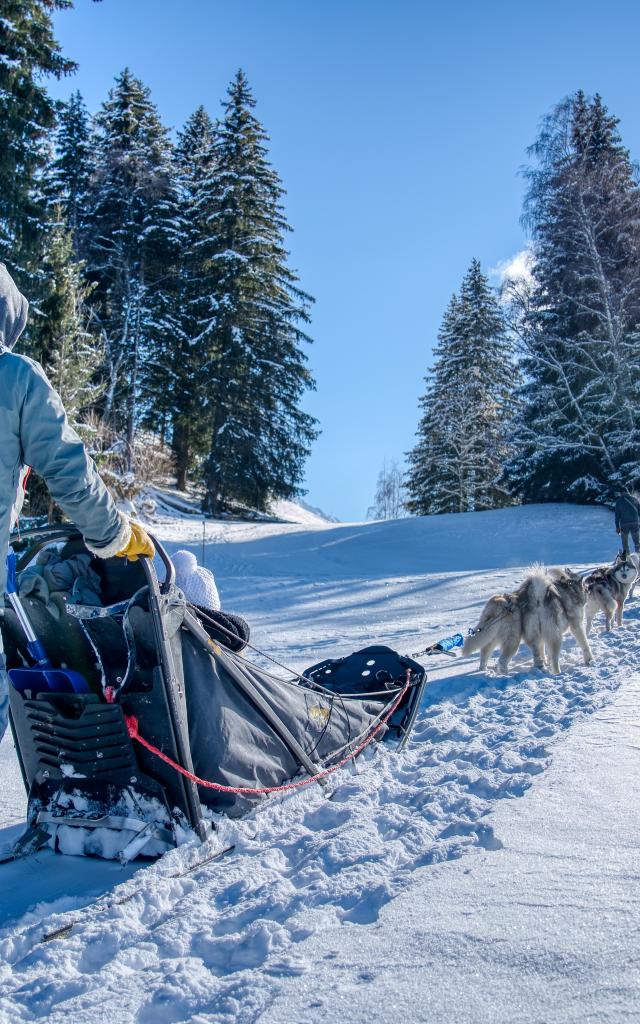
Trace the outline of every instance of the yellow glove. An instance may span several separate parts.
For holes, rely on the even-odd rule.
[[[130,523],[131,535],[127,544],[121,551],[117,552],[117,557],[125,557],[131,561],[137,561],[139,556],[143,556],[153,558],[155,554],[155,549],[151,539],[142,526],[138,523],[131,521]]]

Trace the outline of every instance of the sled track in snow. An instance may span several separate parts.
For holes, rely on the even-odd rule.
[[[113,901],[6,930],[0,938],[0,1016],[26,1022],[45,1017],[53,1024],[99,1021],[103,1005],[118,1005],[120,1024],[168,1024],[190,1020],[253,1024],[273,999],[278,977],[307,970],[301,940],[338,922],[353,926],[375,922],[382,907],[408,884],[415,869],[481,849],[497,849],[501,845],[491,826],[490,814],[496,800],[521,796],[548,763],[550,741],[571,723],[605,704],[624,676],[637,668],[640,651],[637,629],[630,625],[607,637],[593,636],[594,664],[585,668],[575,649],[564,650],[564,673],[558,678],[530,670],[506,678],[470,672],[429,686],[410,745],[400,759],[382,747],[363,758],[356,773],[344,768],[329,800],[319,790],[273,799],[239,822],[219,819],[219,848],[236,847],[226,858],[185,873],[194,849],[177,850],[116,889]],[[42,938],[71,923],[74,928],[43,944]]]

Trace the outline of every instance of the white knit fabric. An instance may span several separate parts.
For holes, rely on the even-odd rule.
[[[107,559],[114,557],[128,545],[131,538],[131,528],[128,517],[121,512],[118,513],[120,523],[118,532],[110,544],[105,547],[97,547],[89,543],[85,540],[85,545],[91,553],[103,559]]]
[[[208,569],[198,566],[197,559],[192,553],[186,550],[180,550],[173,555],[172,559],[176,572],[176,584],[183,592],[188,602],[202,608],[216,611],[220,610],[221,605],[213,573]]]

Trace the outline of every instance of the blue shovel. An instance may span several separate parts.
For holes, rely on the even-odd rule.
[[[33,695],[44,692],[63,693],[87,693],[91,690],[84,677],[79,673],[72,670],[54,668],[48,657],[41,641],[37,638],[25,609],[18,594],[17,585],[16,554],[11,547],[7,556],[7,595],[12,608],[27,639],[27,649],[36,664],[31,668],[10,669],[8,673],[13,686],[20,693],[30,690]]]

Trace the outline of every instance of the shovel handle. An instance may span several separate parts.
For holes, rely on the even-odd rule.
[[[37,637],[22,603],[16,592],[8,592],[9,600],[27,640],[27,651],[34,660],[39,668],[50,668],[52,667],[42,643]]]
[[[16,555],[14,549],[10,545],[6,559],[6,567],[7,581],[6,586],[7,594],[10,596],[17,593],[17,564]]]
[[[14,612],[27,639],[27,650],[36,663],[37,668],[47,669],[52,667],[42,643],[36,636],[27,613],[19,597],[17,589],[16,553],[10,548],[7,557],[7,595]]]

